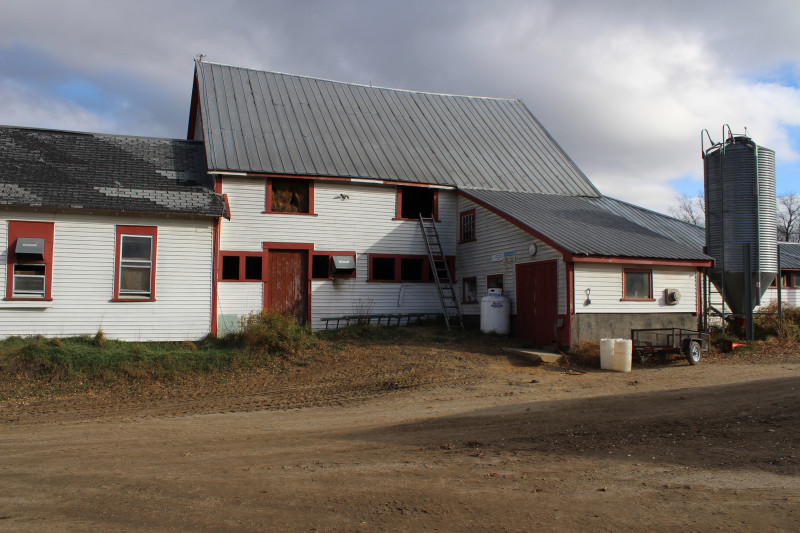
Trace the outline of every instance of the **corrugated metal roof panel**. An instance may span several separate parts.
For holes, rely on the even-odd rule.
[[[368,178],[475,188],[570,195],[599,196],[598,191],[519,100],[458,96],[380,88],[240,68],[199,61],[197,71],[200,105],[210,170]]]
[[[781,269],[800,269],[800,243],[788,243],[783,242],[779,243],[781,258],[780,257],[781,265]]]
[[[613,212],[594,202],[592,198],[547,194],[476,190],[462,190],[467,197],[472,197],[511,217],[549,240],[557,246],[574,255],[648,258],[682,260],[711,260],[698,247],[691,243],[676,240]]]

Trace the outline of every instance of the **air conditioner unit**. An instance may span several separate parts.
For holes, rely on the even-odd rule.
[[[667,305],[676,305],[680,302],[681,296],[680,290],[676,288],[666,288],[665,291],[665,301]]]

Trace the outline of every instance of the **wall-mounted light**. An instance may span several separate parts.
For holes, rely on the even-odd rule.
[[[591,302],[590,295],[591,291],[590,287],[585,289],[586,299],[583,305],[587,306],[591,304]]]
[[[341,199],[343,201],[349,199],[349,195],[347,195],[343,193],[342,193],[335,198],[337,198]]]

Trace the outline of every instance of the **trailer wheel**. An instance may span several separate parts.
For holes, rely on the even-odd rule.
[[[700,361],[702,357],[702,350],[700,344],[696,341],[692,340],[688,340],[685,344],[685,354],[687,359],[691,365],[697,365]]]

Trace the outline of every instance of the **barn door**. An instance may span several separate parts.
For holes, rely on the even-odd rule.
[[[557,320],[557,264],[554,260],[545,262],[521,264],[516,265],[516,330],[517,337],[542,345],[551,344],[557,340],[556,324]]]
[[[290,250],[270,249],[268,252],[267,295],[265,308],[291,314],[295,316],[299,324],[305,324],[308,318],[308,252],[304,250]]]

